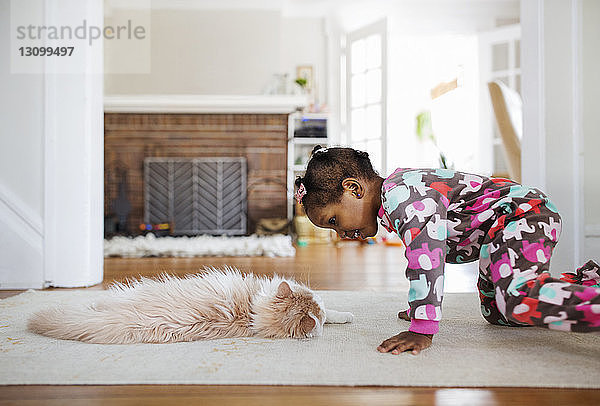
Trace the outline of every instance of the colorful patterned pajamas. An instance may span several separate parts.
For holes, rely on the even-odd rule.
[[[406,244],[407,274],[410,283],[409,300],[411,323],[410,331],[433,334],[437,332],[443,294],[444,262],[461,263],[479,260],[479,277],[478,286],[483,317],[490,323],[513,326],[532,325],[567,331],[600,331],[600,305],[599,266],[592,261],[563,280],[552,278],[548,272],[551,255],[560,235],[561,219],[553,203],[539,190],[525,187],[505,179],[496,179],[448,170],[422,170],[398,169],[383,182],[382,189],[382,205],[379,216],[385,228],[398,234]]]

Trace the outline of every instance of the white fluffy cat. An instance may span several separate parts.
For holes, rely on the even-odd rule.
[[[322,335],[323,323],[347,323],[353,320],[353,314],[325,309],[321,298],[305,286],[293,280],[275,275],[271,278],[242,273],[234,268],[226,267],[222,270],[211,268],[202,273],[181,278],[165,275],[157,279],[140,278],[127,284],[115,283],[110,287],[110,297],[84,307],[72,307],[62,306],[41,311],[33,315],[28,324],[30,331],[56,338],[85,341],[91,343],[119,344],[134,343],[166,343],[232,337],[259,336],[273,338],[304,338]]]

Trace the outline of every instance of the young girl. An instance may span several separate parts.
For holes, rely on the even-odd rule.
[[[296,198],[303,206],[308,217],[316,226],[335,230],[341,238],[361,239],[376,235],[379,221],[388,231],[398,234],[405,244],[408,263],[406,274],[410,284],[408,310],[399,313],[399,317],[410,321],[410,329],[382,342],[377,351],[397,353],[412,350],[413,355],[430,346],[441,317],[445,263],[465,263],[479,260],[479,274],[478,287],[483,317],[492,324],[511,326],[536,326],[559,330],[579,332],[600,331],[600,266],[593,261],[587,263],[574,274],[567,274],[561,279],[552,278],[548,272],[551,254],[561,232],[561,218],[554,204],[538,189],[523,186],[507,179],[491,178],[445,169],[398,169],[384,180],[373,169],[367,153],[348,148],[322,148],[318,145],[313,151],[305,176],[296,179]]]

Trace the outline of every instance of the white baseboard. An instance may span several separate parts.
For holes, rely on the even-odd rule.
[[[43,260],[43,238],[41,217],[35,215],[33,211],[17,198],[8,193],[6,189],[0,185],[0,227],[1,231],[0,236],[0,289],[4,290],[9,289],[44,288]]]

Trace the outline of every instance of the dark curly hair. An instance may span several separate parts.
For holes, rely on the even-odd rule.
[[[315,207],[324,207],[329,204],[338,202],[342,197],[344,190],[342,183],[344,179],[353,177],[359,179],[370,180],[378,176],[372,165],[367,152],[355,150],[351,148],[341,147],[324,148],[317,144],[313,150],[304,177],[297,177],[295,183],[298,188],[302,183],[306,191],[301,202],[306,210]]]

